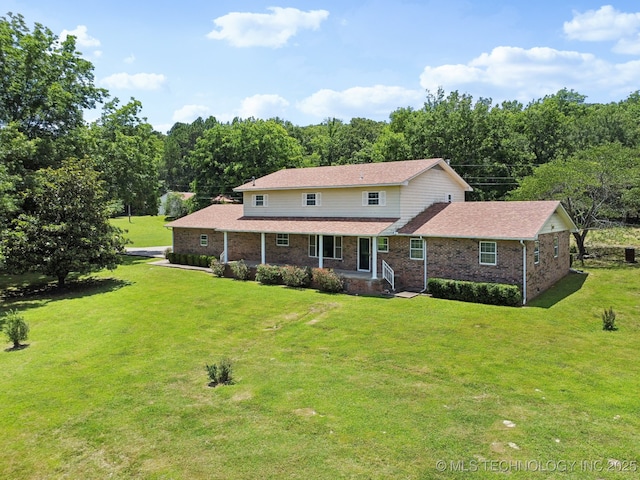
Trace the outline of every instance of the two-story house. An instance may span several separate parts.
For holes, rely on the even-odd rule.
[[[167,225],[173,229],[174,252],[216,255],[224,262],[243,259],[248,262],[334,268],[346,276],[348,290],[373,292],[391,288],[422,291],[429,277],[516,284],[531,298],[550,286],[569,272],[569,236],[575,226],[559,202],[465,202],[465,192],[473,189],[442,159],[420,160],[280,170],[235,188],[243,197],[243,205],[212,205]]]

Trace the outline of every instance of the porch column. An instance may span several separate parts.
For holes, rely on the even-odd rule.
[[[323,268],[323,235],[318,235],[318,246],[317,244],[319,263],[319,268]]]
[[[372,243],[371,250],[372,248],[372,279],[377,279],[377,237],[372,237],[371,241]]]
[[[223,235],[223,254],[221,260],[222,263],[224,264],[228,263],[228,232],[224,230]]]
[[[265,264],[266,262],[266,235],[263,231],[261,234],[261,264]]]

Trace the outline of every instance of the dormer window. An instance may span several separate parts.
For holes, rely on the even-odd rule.
[[[303,193],[302,196],[302,205],[305,206],[320,206],[321,204],[321,194],[319,193]]]
[[[362,202],[363,206],[385,206],[386,202],[386,192],[382,191],[368,191],[363,193]]]

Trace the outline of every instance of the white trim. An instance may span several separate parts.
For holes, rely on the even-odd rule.
[[[275,242],[276,246],[283,247],[288,247],[289,245],[289,234],[287,233],[277,233]]]
[[[206,234],[201,234],[200,237],[200,246],[203,247],[208,247],[208,235]]]
[[[268,194],[253,194],[252,197],[252,206],[257,208],[266,207],[268,206]],[[257,202],[259,196],[260,197],[261,197],[262,202],[259,206]]]
[[[534,264],[538,265],[540,262],[540,244],[539,240],[535,240],[534,243]]]
[[[321,193],[317,192],[306,192],[302,193],[302,206],[305,207],[316,207],[321,206]],[[313,204],[309,204],[309,200],[313,199]],[[312,196],[314,197],[309,197]]]
[[[387,236],[379,236],[381,237],[376,237],[377,251],[381,253],[388,253],[389,251],[389,237]],[[378,242],[383,239],[386,240],[385,244],[386,244],[384,249],[381,249],[380,246]]]
[[[483,240],[485,241],[479,241],[478,246],[479,257],[478,257],[480,265],[497,266],[497,242],[493,241],[489,241]],[[489,255],[494,255],[494,262],[482,262],[482,254]],[[484,244],[494,244],[494,251],[490,252],[484,251],[483,253],[482,246]]]
[[[413,237],[415,238],[410,238],[410,253],[409,258],[412,260],[424,260],[425,253],[424,248],[424,244],[423,239],[418,237]],[[413,247],[412,244],[415,240],[420,242],[420,247],[418,248]],[[417,251],[421,252],[419,257],[414,257],[413,254],[414,251],[419,252]]]

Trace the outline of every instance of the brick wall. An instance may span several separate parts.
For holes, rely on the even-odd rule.
[[[527,294],[528,300],[532,299],[550,287],[569,273],[570,267],[570,232],[566,231],[561,232],[545,234],[539,236],[539,244],[540,260],[538,264],[534,264],[534,242],[526,242],[527,248]],[[557,235],[559,248],[558,256],[554,258],[554,239]]]
[[[187,229],[173,228],[173,251],[177,253],[214,255],[219,257],[223,250],[223,234],[212,230],[202,229]],[[208,236],[208,245],[204,247],[200,245],[200,237],[203,233]]]

